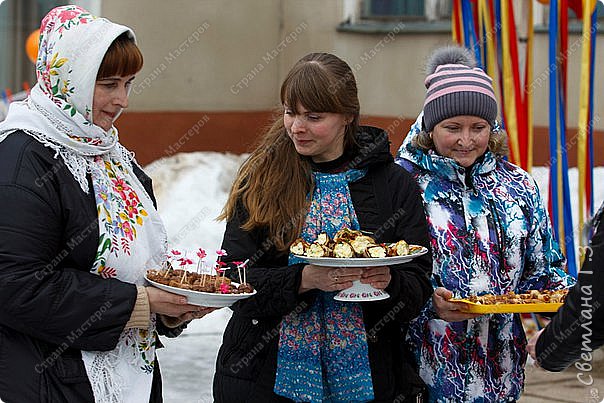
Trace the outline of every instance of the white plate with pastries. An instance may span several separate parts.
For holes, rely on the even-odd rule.
[[[386,266],[397,264],[405,263],[428,252],[427,248],[418,246],[412,253],[402,256],[394,256],[378,258],[360,258],[313,257],[294,255],[307,262],[318,266],[337,267],[363,267]],[[334,297],[335,300],[342,301],[358,302],[383,300],[389,298],[389,294],[383,290],[377,289],[368,284],[361,283],[360,281],[354,281],[352,287],[341,291]]]
[[[312,243],[300,238],[296,239],[290,246],[290,253],[305,262],[319,266],[332,267],[364,267],[387,266],[405,263],[427,253],[428,249],[422,246],[408,244],[403,240],[393,243],[377,243],[375,239],[362,231],[342,228],[331,239],[326,232],[320,233]],[[364,284],[359,281],[353,281],[352,287],[341,291],[334,297],[335,300],[356,302],[365,301],[375,301],[389,298],[389,294],[383,290],[377,289],[368,284]]]
[[[311,264],[320,266],[337,267],[363,267],[386,266],[405,263],[425,254],[428,252],[427,248],[420,246],[412,246],[413,250],[409,255],[396,256],[392,256],[377,258],[354,257],[350,258],[326,257],[312,257],[300,255],[293,255]]]
[[[175,287],[152,280],[148,274],[144,277],[151,285],[165,291],[187,297],[187,303],[193,305],[218,308],[231,306],[237,301],[251,297],[257,293],[255,289],[251,292],[239,293],[228,293],[224,294],[215,292],[205,292],[176,287]],[[234,287],[238,287],[239,283],[231,282]]]

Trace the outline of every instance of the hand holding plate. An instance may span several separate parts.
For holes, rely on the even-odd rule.
[[[363,269],[363,273],[361,277],[361,283],[368,284],[377,289],[385,289],[389,284],[391,280],[391,275],[389,266],[376,266],[374,267],[368,267]]]
[[[527,350],[529,354],[534,361],[534,365],[538,366],[539,368],[539,361],[536,355],[536,345],[539,338],[541,334],[545,329],[541,329],[528,341],[527,346]]]
[[[195,314],[207,308],[194,305],[187,304],[187,298],[183,296],[174,294],[152,287],[145,287],[148,298],[150,310],[152,313],[156,313],[178,318],[189,313]]]
[[[460,312],[464,304],[463,302],[448,302],[453,296],[452,292],[443,287],[438,287],[434,292],[432,299],[434,308],[438,317],[443,320],[450,322],[457,322],[475,318],[480,314],[466,313]]]
[[[361,279],[362,272],[362,268],[340,268],[320,266],[311,264],[303,267],[302,276],[299,293],[303,293],[312,289],[317,289],[328,292],[331,291],[338,291],[352,287],[352,282]]]

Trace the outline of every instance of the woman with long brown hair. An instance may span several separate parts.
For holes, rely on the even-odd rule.
[[[335,55],[314,52],[302,58],[290,71],[281,87],[282,112],[239,171],[222,216],[227,222],[222,248],[227,250],[229,268],[234,269],[238,262],[248,260],[247,279],[258,291],[257,295],[233,305],[234,313],[226,329],[218,357],[214,382],[214,397],[217,402],[248,401],[328,401],[340,402],[363,401],[391,401],[418,394],[421,384],[406,353],[402,331],[403,325],[416,316],[432,292],[429,280],[431,259],[428,254],[404,264],[365,268],[322,267],[297,261],[288,251],[290,244],[298,237],[313,241],[321,231],[331,235],[345,227],[372,232],[379,243],[404,239],[409,243],[428,246],[426,222],[417,187],[410,176],[393,162],[386,133],[378,128],[359,126],[359,105],[355,78],[349,66]],[[340,302],[333,299],[335,292],[350,287],[355,279],[387,291],[391,298],[376,302]],[[236,268],[228,273],[235,280],[238,275]]]

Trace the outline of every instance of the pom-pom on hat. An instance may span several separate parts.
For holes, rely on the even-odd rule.
[[[451,117],[464,115],[477,116],[486,120],[493,128],[497,115],[498,107],[492,84],[492,80],[482,69],[475,67],[476,63],[468,50],[461,47],[449,46],[436,50],[430,57],[427,64],[427,76],[425,80],[427,91],[423,109],[423,124],[425,132],[431,132],[436,124]]]

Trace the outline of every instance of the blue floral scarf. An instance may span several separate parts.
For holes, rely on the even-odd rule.
[[[335,292],[320,292],[311,308],[297,314],[293,313],[285,317],[281,323],[276,380],[274,389],[275,393],[298,402],[366,402],[374,399],[373,388],[368,356],[368,349],[361,305],[357,303],[334,301]],[[350,170],[342,173],[330,174],[314,172],[315,188],[311,205],[302,230],[302,237],[308,242],[314,241],[319,233],[325,232],[332,238],[339,229],[346,227],[354,229],[360,228],[352,203],[348,183],[358,180],[366,174],[366,170]],[[295,264],[301,261],[290,255],[289,264]]]

